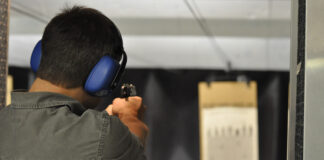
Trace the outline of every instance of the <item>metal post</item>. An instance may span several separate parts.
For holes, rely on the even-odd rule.
[[[291,59],[291,73],[290,108],[289,133],[288,160],[318,160],[323,159],[324,155],[324,124],[324,70],[324,1],[320,0],[292,0],[293,17],[292,20]]]
[[[8,25],[9,7],[8,0],[0,0],[0,108],[5,106],[6,104],[6,89],[7,71],[7,65],[8,37]]]

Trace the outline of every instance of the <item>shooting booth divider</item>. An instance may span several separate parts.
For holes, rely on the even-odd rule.
[[[324,0],[292,0],[291,45],[290,90],[289,125],[288,144],[288,160],[318,160],[323,159],[324,155],[323,149],[324,147],[324,140],[323,136],[324,132],[324,127],[323,123],[324,117],[324,87],[323,83],[324,75],[324,29],[324,20],[323,16],[324,12],[323,8],[324,4]]]
[[[9,22],[8,24],[9,14],[9,5],[8,0],[0,0],[0,109],[5,106],[6,106],[6,91],[7,71],[7,65],[8,37],[8,28]]]
[[[259,160],[258,129],[257,86],[257,82],[201,82],[198,87],[199,92],[200,134],[200,151],[201,160],[220,159],[243,160]]]

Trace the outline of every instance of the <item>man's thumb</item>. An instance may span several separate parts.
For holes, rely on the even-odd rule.
[[[105,109],[106,111],[109,115],[113,115],[113,113],[112,109],[113,105],[110,105]]]

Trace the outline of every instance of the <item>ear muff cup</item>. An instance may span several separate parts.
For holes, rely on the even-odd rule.
[[[90,73],[88,77],[84,86],[85,91],[86,91],[89,93],[94,94],[102,90],[111,90],[110,86],[115,78],[116,76],[117,70],[118,70],[120,66],[118,62],[108,56],[103,56],[100,60],[95,66]]]
[[[39,40],[34,48],[32,53],[30,62],[31,68],[34,71],[32,72],[36,72],[38,70],[41,60],[42,47],[41,46],[41,39],[40,42]]]

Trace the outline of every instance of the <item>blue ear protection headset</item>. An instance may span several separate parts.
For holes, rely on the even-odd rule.
[[[111,93],[114,88],[116,88],[118,84],[125,69],[125,68],[127,61],[127,56],[125,52],[122,52],[122,58],[121,63],[118,62],[109,56],[103,56],[91,71],[84,85],[84,90],[88,92],[91,95],[99,97],[107,96]],[[30,62],[31,68],[35,73],[38,69],[39,65],[41,61],[42,50],[41,47],[41,39],[35,46],[31,56],[31,60]]]

